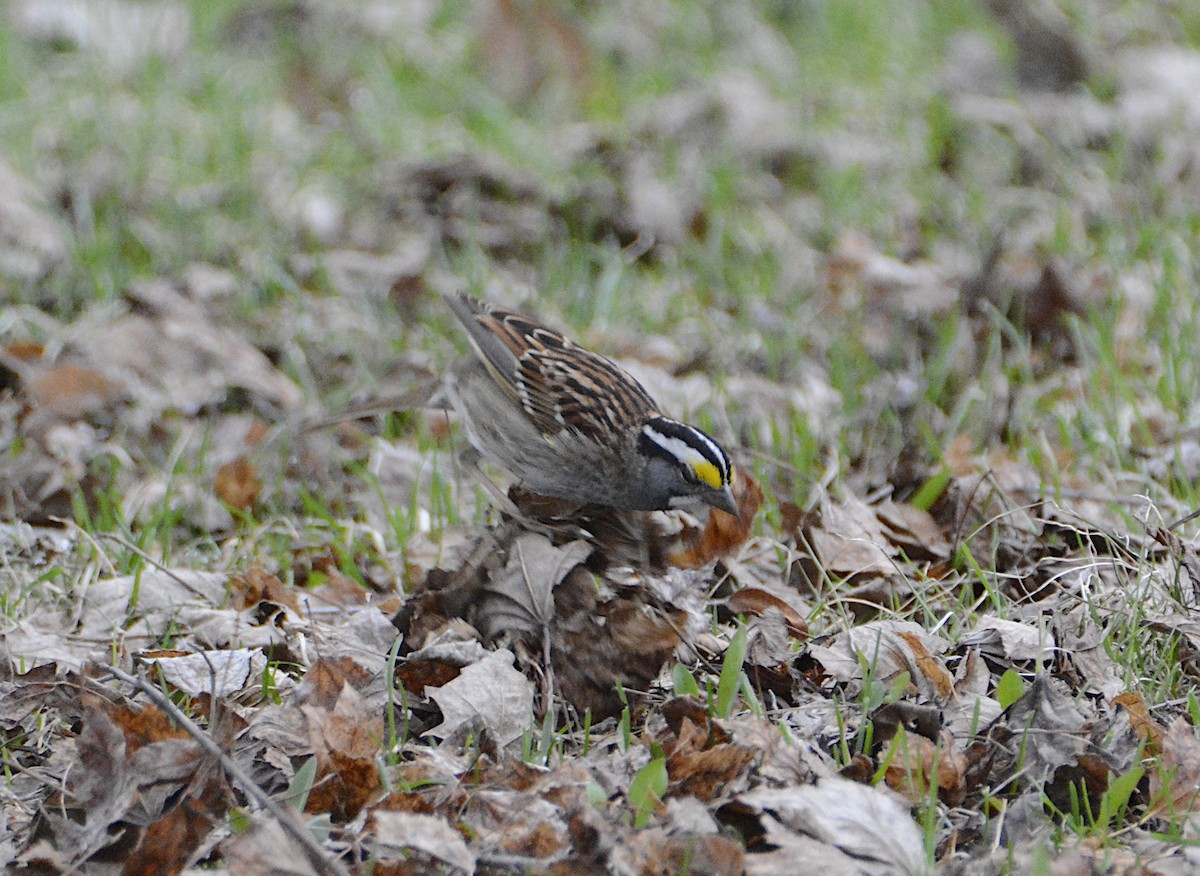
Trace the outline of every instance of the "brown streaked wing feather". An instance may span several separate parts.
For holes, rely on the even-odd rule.
[[[628,422],[639,423],[657,413],[656,405],[642,386],[633,377],[607,358],[575,346],[568,341],[568,346],[531,350],[520,360],[519,389],[532,418],[545,435],[554,435],[566,428],[595,440],[602,440],[603,435],[622,432]]]
[[[489,306],[487,311],[479,314],[476,319],[506,346],[518,361],[529,349],[543,346],[537,337],[541,334],[553,336],[561,341],[565,339],[535,321],[514,312],[495,306]]]
[[[476,356],[486,367],[496,384],[515,401],[519,400],[516,381],[520,355],[524,352],[523,346],[513,343],[514,339],[502,330],[503,320],[491,316],[491,308],[474,298],[463,294],[445,294],[445,299],[466,330]]]
[[[466,296],[458,296],[451,306],[467,328],[477,352],[501,387],[520,403],[543,434],[550,436],[569,429],[595,440],[619,430],[622,423],[642,421],[657,413],[657,406],[639,382],[609,359],[579,347],[561,334],[532,319],[502,307],[482,303]]]

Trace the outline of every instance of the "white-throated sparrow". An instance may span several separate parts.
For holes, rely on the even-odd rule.
[[[577,346],[558,332],[514,312],[458,293],[445,298],[466,329],[476,356],[451,373],[447,381],[448,394],[476,451],[510,471],[535,492],[574,501],[628,510],[660,510],[708,505],[737,516],[739,512],[731,488],[734,472],[728,456],[715,441],[696,428],[665,417],[639,382],[611,360]]]

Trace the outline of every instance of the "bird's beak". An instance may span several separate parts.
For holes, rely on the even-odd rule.
[[[740,519],[740,511],[730,486],[726,485],[722,490],[709,494],[706,498],[707,503],[713,507],[723,511]]]

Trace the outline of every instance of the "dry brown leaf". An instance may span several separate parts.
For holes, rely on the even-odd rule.
[[[698,699],[681,696],[664,705],[664,716],[668,722],[669,732],[658,737],[666,760],[669,783],[667,797],[690,797],[707,803],[719,796],[725,796],[742,789],[731,787],[736,780],[744,779],[752,764],[762,757],[763,752],[756,746],[732,742],[708,717]]]
[[[942,696],[940,692],[946,684],[952,689],[952,679],[943,676],[944,668],[937,658],[933,665],[926,663],[931,675],[927,675],[920,662],[949,648],[948,642],[925,631],[916,623],[895,621],[876,621],[854,627],[839,636],[827,645],[810,645],[809,652],[825,669],[828,674],[841,681],[857,681],[863,678],[863,662],[872,667],[876,678],[886,684],[903,672],[909,672],[911,682],[926,699],[935,700]]]
[[[917,733],[907,733],[902,726],[881,758],[887,765],[885,779],[889,787],[904,795],[916,805],[928,801],[930,788],[936,786],[939,800],[948,807],[958,805],[965,797],[964,775],[967,765],[967,758],[957,751],[953,736],[947,731],[942,732],[937,743]]]
[[[62,364],[50,366],[31,366],[23,378],[23,387],[36,412],[49,420],[60,421],[81,418],[109,406],[120,398],[122,391],[120,387],[104,375],[93,369],[72,364]]]
[[[293,410],[300,403],[300,390],[259,351],[237,333],[218,324],[208,311],[164,280],[148,280],[131,285],[128,295],[138,308],[79,338],[77,343],[89,364],[107,375],[116,376],[137,402],[138,416],[148,420],[169,409],[192,414],[205,405],[217,404],[234,388],[242,388],[278,410]]]
[[[968,432],[961,432],[949,441],[945,449],[943,456],[944,461],[955,478],[963,479],[978,471],[980,466],[980,460],[975,451],[975,438]]]
[[[729,792],[729,785],[739,778],[759,756],[759,752],[749,748],[733,744],[718,745],[702,750],[681,740],[681,744],[668,756],[667,767],[669,782],[668,794],[694,797],[704,802],[709,802]]]
[[[950,548],[942,527],[927,511],[910,504],[886,500],[874,507],[882,525],[885,536],[911,560],[934,560],[945,559],[949,556]]]
[[[577,30],[579,22],[564,16],[554,3],[541,0],[534,2],[516,2],[512,0],[491,0],[482,23],[481,43],[484,79],[508,99],[517,102],[529,99],[547,82],[560,83],[565,80],[582,91],[590,63],[589,46]]]
[[[432,569],[418,591],[409,597],[394,621],[404,635],[406,644],[423,645],[455,623],[469,630],[471,639],[480,638],[467,623],[481,625],[490,635],[513,634],[519,639],[522,668],[545,679],[543,694],[557,694],[581,712],[591,709],[594,720],[619,712],[625,705],[618,693],[618,686],[629,692],[644,690],[680,642],[691,621],[690,615],[654,595],[654,588],[622,586],[598,577],[579,564],[596,554],[579,541],[556,547],[542,534],[528,532],[509,522],[489,532],[468,548],[462,568],[454,572]],[[544,664],[545,653],[551,657],[550,672]],[[597,521],[587,517],[589,527]]]
[[[1143,698],[1141,693],[1134,691],[1127,691],[1113,698],[1112,702],[1123,706],[1127,712],[1130,724],[1143,742],[1147,743],[1147,754],[1156,755],[1161,752],[1166,730],[1150,713]]]
[[[618,693],[618,684],[629,692],[645,690],[680,643],[689,625],[689,616],[686,611],[660,601],[643,587],[623,587],[610,594],[598,594],[594,577],[583,568],[576,568],[555,591],[555,619],[550,638],[555,683],[561,696],[581,712],[591,708],[593,719],[618,714],[625,705]]]
[[[943,727],[943,718],[941,709],[932,705],[921,705],[907,700],[901,700],[881,706],[870,715],[874,728],[874,739],[881,743],[889,742],[902,730],[920,736],[936,742]]]
[[[896,577],[896,565],[892,558],[895,549],[885,536],[878,517],[867,504],[851,496],[840,502],[834,502],[825,497],[818,513],[802,515],[797,522],[796,544],[800,555],[792,570],[793,580],[816,592],[824,591],[827,577],[836,581],[845,579],[868,589],[853,595],[858,599],[883,604],[889,601],[890,581]]]
[[[214,479],[214,491],[220,500],[236,510],[245,511],[257,503],[262,489],[262,484],[252,463],[244,455],[220,466]]]
[[[461,667],[440,660],[424,659],[410,657],[396,666],[396,678],[403,690],[416,697],[426,697],[426,687],[440,687],[450,682],[460,674]]]
[[[221,774],[205,756],[197,743],[176,727],[157,709],[149,706],[139,711],[88,696],[82,710],[83,728],[76,745],[78,760],[70,766],[60,798],[48,801],[51,807],[45,812],[42,843],[27,850],[22,859],[28,863],[51,860],[71,864],[70,869],[87,869],[85,862],[106,860],[116,851],[128,874],[179,873],[212,825],[214,816],[224,811],[226,791]]]
[[[345,687],[361,690],[367,687],[374,676],[355,661],[347,657],[335,659],[321,659],[310,667],[296,691],[296,699],[298,703],[315,705],[327,711],[333,710],[338,702]]]
[[[695,732],[691,727],[705,728],[706,744],[722,744],[730,741],[730,737],[719,724],[712,721],[706,703],[698,697],[686,696],[678,696],[667,701],[661,708],[662,714],[671,733],[680,738]]]
[[[357,691],[347,684],[342,688],[332,710],[313,700],[301,706],[317,763],[317,776],[306,802],[306,811],[310,813],[328,813],[333,820],[340,823],[355,817],[364,805],[379,793],[381,786],[379,772],[375,762],[384,734],[383,716],[370,708]]]
[[[334,557],[326,555],[313,561],[311,572],[320,572],[319,583],[312,587],[312,579],[305,582],[305,597],[315,605],[333,606],[348,609],[359,607],[368,603],[371,594],[362,584],[341,571]],[[382,606],[379,610],[388,613]]]
[[[914,659],[912,663],[916,670],[932,685],[938,696],[944,699],[949,698],[953,691],[953,678],[941,660],[926,649],[920,637],[906,631],[897,631],[897,636],[907,643],[912,652]]]
[[[838,771],[839,777],[860,783],[870,785],[874,784],[876,768],[871,759],[860,753],[852,756],[851,761]]]
[[[250,609],[264,602],[284,606],[297,615],[302,614],[302,608],[294,589],[286,585],[277,577],[260,566],[253,566],[245,572],[235,575],[229,581],[229,592],[233,605],[239,609]]]
[[[770,610],[777,610],[782,614],[786,622],[789,635],[794,638],[802,640],[807,639],[809,630],[806,622],[797,610],[781,598],[760,587],[747,587],[735,591],[726,602],[729,610],[735,614],[748,614],[760,617]]]

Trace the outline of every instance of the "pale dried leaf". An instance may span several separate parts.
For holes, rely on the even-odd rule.
[[[1107,633],[1097,625],[1088,606],[1080,605],[1067,612],[1060,612],[1054,616],[1052,626],[1058,646],[1060,659],[1070,667],[1079,678],[1080,683],[1092,691],[1101,693],[1106,699],[1110,699],[1125,690],[1124,671],[1110,655],[1106,645]]]
[[[226,864],[230,876],[320,876],[298,849],[296,843],[275,820],[263,816],[246,833],[234,837],[224,850]]]
[[[371,671],[378,671],[383,661],[395,642],[398,632],[387,616],[373,605],[353,610],[340,609],[333,614],[336,633],[331,629],[322,650],[324,655],[331,658],[348,657]]]
[[[1200,742],[1197,738],[1195,729],[1182,718],[1177,718],[1170,726],[1163,741],[1162,758],[1163,769],[1150,772],[1151,799],[1156,802],[1155,811],[1168,813],[1173,817],[1178,813],[1200,811]]]
[[[904,805],[885,790],[834,777],[823,779],[814,785],[777,789],[762,788],[738,796],[738,802],[759,813],[771,813],[777,821],[764,821],[773,844],[776,836],[797,832],[838,850],[858,861],[859,873],[867,862],[871,873],[923,874],[928,872],[921,831]]]
[[[950,547],[941,527],[927,511],[910,504],[887,500],[876,506],[876,512],[888,539],[911,558],[931,557],[944,558],[949,557]]]
[[[465,667],[484,660],[488,652],[476,639],[464,640],[438,637],[424,647],[408,655],[406,659],[410,661],[422,660],[439,662],[458,667]]]
[[[439,688],[428,688],[427,692],[442,710],[443,722],[426,733],[445,739],[460,729],[476,722],[491,733],[498,745],[502,747],[519,738],[531,725],[533,718],[533,686],[513,665],[513,654],[505,648],[491,653],[484,659],[464,669],[457,678]]]
[[[1061,683],[1055,683],[1040,674],[1033,681],[1023,696],[1008,709],[1003,718],[1013,730],[1024,735],[1023,756],[1023,767],[1036,777],[1048,776],[1057,768],[1074,762],[1088,749],[1088,743],[1082,732],[1087,719]]]
[[[1012,661],[1023,662],[1039,661],[1041,665],[1047,665],[1053,660],[1055,643],[1049,631],[1042,624],[1023,623],[994,616],[983,616],[973,630],[961,643],[966,647],[975,647],[994,657],[1002,657]]]
[[[16,672],[47,663],[54,663],[78,669],[89,659],[95,658],[99,653],[108,651],[107,643],[90,642],[66,635],[70,621],[66,617],[50,611],[43,611],[19,621],[17,625],[0,634],[0,652],[9,666]]]
[[[106,639],[114,629],[122,629],[131,617],[140,617],[149,622],[162,622],[150,631],[163,630],[166,622],[185,607],[193,606],[206,609],[224,602],[227,576],[223,574],[183,569],[165,571],[156,569],[148,569],[138,576],[123,576],[96,581],[85,591],[79,623],[81,635],[87,638]]]
[[[468,848],[461,834],[444,819],[433,815],[417,814],[389,811],[376,811],[372,817],[375,827],[375,847],[377,855],[384,860],[398,859],[405,860],[405,850],[415,850],[459,869],[466,873],[474,873],[477,858]]]
[[[1000,703],[995,699],[987,695],[991,684],[992,677],[986,662],[976,650],[969,650],[957,668],[953,696],[944,709],[943,720],[946,727],[958,739],[967,739],[980,727],[986,726],[999,717],[1002,711]]]
[[[483,588],[488,596],[480,609],[475,623],[486,641],[505,630],[512,630],[540,635],[554,617],[554,588],[577,566],[584,562],[591,553],[591,547],[580,539],[557,547],[546,537],[537,533],[524,533],[516,539],[509,552],[507,563]]]
[[[855,497],[851,496],[837,503],[825,497],[821,503],[819,524],[804,528],[803,536],[814,557],[827,572],[837,578],[849,578],[857,576],[889,576],[897,570],[892,557],[898,553],[885,534],[879,519],[872,508]]]
[[[293,410],[300,402],[300,390],[270,362],[264,354],[233,330],[220,325],[197,303],[187,298],[166,281],[159,280],[137,283],[128,293],[140,306],[140,310],[98,326],[76,341],[92,366],[120,384],[138,401],[132,420],[142,430],[165,410],[175,409],[192,415],[204,406],[220,404],[231,388],[242,388],[280,410]]]
[[[813,528],[805,533],[806,540],[815,557],[826,571],[835,578],[847,578],[855,576],[888,576],[897,569],[882,546],[878,543],[868,541],[860,537],[850,537],[821,528]]]
[[[764,616],[771,611],[778,611],[786,621],[789,635],[801,639],[808,638],[808,626],[801,612],[793,603],[798,602],[794,591],[781,589],[777,592],[767,587],[744,587],[732,593],[727,602],[730,611],[736,614],[749,614],[757,616]]]
[[[203,693],[223,697],[235,695],[247,687],[258,683],[267,664],[267,658],[259,648],[220,650],[178,656],[145,658],[144,662],[158,667],[164,681],[189,695],[196,696]]]
[[[946,640],[928,633],[914,622],[878,621],[854,627],[842,634],[829,646],[812,645],[809,650],[812,656],[824,666],[827,673],[841,681],[862,680],[862,661],[874,668],[874,677],[886,683],[901,672],[908,671],[913,681],[928,695],[932,692],[944,697],[943,684],[948,680],[938,672],[931,673],[929,659],[944,652],[950,646]],[[936,690],[925,691],[927,685],[931,685]]]

